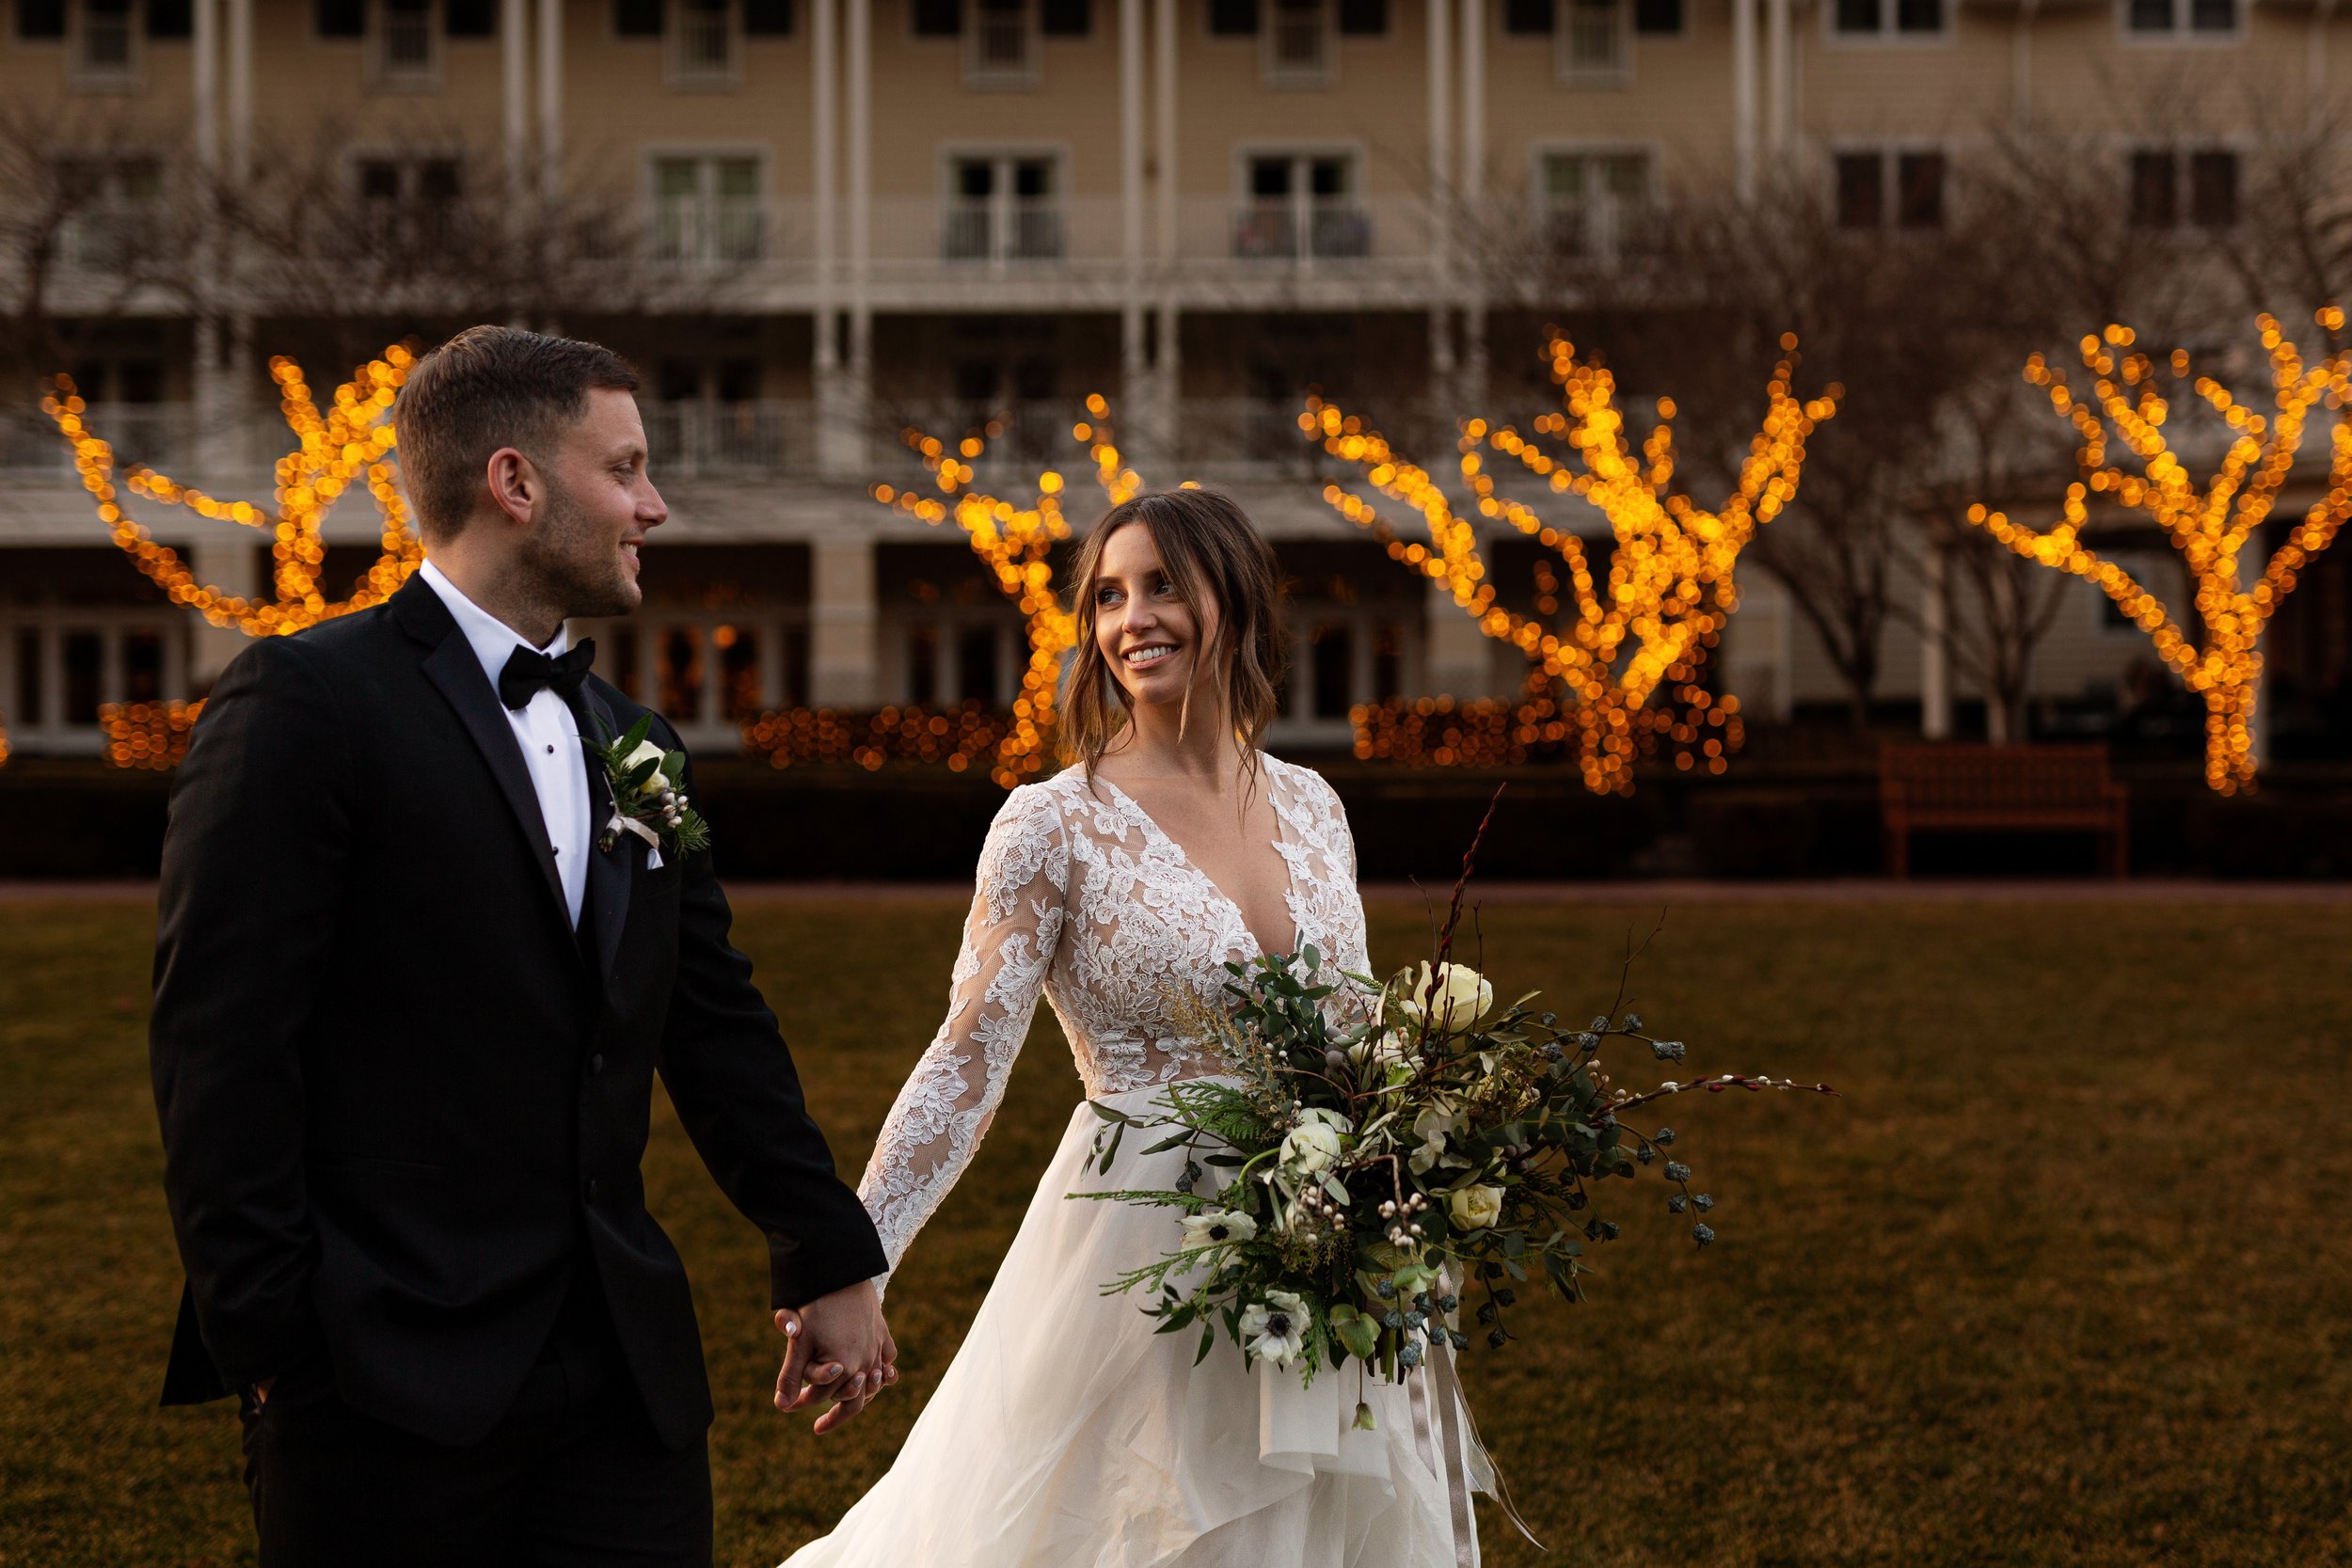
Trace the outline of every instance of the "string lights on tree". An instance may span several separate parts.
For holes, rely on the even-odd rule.
[[[1635,446],[1609,369],[1580,358],[1569,340],[1554,335],[1546,351],[1564,410],[1536,419],[1532,433],[1476,418],[1464,422],[1457,444],[1459,471],[1477,515],[1463,515],[1438,483],[1358,418],[1332,404],[1313,399],[1298,423],[1329,454],[1360,469],[1372,489],[1415,513],[1429,543],[1403,538],[1368,499],[1333,483],[1322,498],[1350,522],[1384,540],[1391,557],[1441,585],[1485,634],[1513,645],[1529,660],[1527,689],[1519,704],[1395,702],[1356,709],[1358,754],[1438,764],[1511,762],[1546,744],[1571,747],[1587,788],[1598,794],[1631,792],[1635,758],[1666,740],[1681,768],[1723,773],[1741,734],[1737,697],[1713,697],[1702,680],[1708,657],[1737,604],[1736,561],[1756,530],[1782,515],[1796,496],[1809,435],[1836,412],[1839,388],[1808,401],[1794,394],[1795,338],[1788,335],[1767,389],[1767,409],[1724,502],[1708,510],[1675,489],[1674,402],[1660,398],[1651,430]],[[1489,451],[1540,480],[1551,494],[1590,503],[1609,520],[1614,547],[1601,581],[1581,539],[1502,491],[1490,469]],[[1502,605],[1478,542],[1478,519],[1504,523],[1558,555],[1560,567],[1539,560],[1534,615]],[[1649,705],[1662,685],[1673,705]]]
[[[2352,356],[2339,351],[2311,363],[2271,315],[2258,318],[2272,381],[2271,411],[2242,402],[2211,376],[2194,375],[2187,352],[2177,349],[2161,363],[2135,348],[2135,333],[2119,324],[2081,340],[2080,357],[2091,379],[2087,397],[2036,354],[2024,372],[2079,434],[2078,480],[2068,486],[2059,520],[2038,531],[1978,503],[1966,520],[2020,556],[2094,582],[2152,641],[2157,654],[2206,705],[2206,783],[2223,796],[2254,789],[2259,767],[2252,728],[2263,664],[2261,636],[2307,565],[2331,544],[2352,506]],[[2199,636],[2122,566],[2101,555],[2084,537],[2094,501],[2145,515],[2159,527],[2189,574]],[[2331,410],[2326,478],[2319,494],[2266,562],[2260,561],[2258,533],[2292,472],[2313,409]],[[2169,430],[2175,409],[2166,388],[2185,385],[2227,427],[2228,448],[2211,479],[2200,486],[2175,451]],[[2331,337],[2344,326],[2345,312],[2332,306],[2316,312],[2315,323]]]
[[[258,636],[285,635],[388,599],[422,560],[422,549],[397,488],[389,410],[415,360],[410,349],[397,343],[357,370],[321,409],[299,364],[286,356],[272,357],[268,367],[295,447],[276,462],[273,509],[218,499],[142,465],[128,467],[118,485],[112,444],[87,424],[87,405],[68,375],[57,375],[41,405],[69,444],[78,476],[119,548],[176,603],[197,610],[214,625]],[[156,541],[123,505],[125,493],[189,510],[207,520],[266,530],[272,541],[272,595],[238,595],[199,580],[176,550]],[[106,705],[100,714],[110,765],[166,769],[182,759],[201,702]],[[346,491],[362,483],[382,515],[381,553],[342,598],[328,599],[319,581],[325,561],[324,518]]]

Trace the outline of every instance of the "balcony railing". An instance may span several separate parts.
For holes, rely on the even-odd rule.
[[[150,404],[93,404],[83,416],[87,430],[107,443],[113,451],[118,483],[123,469],[139,464],[169,470],[183,466],[193,453],[194,405],[179,403]],[[63,436],[45,416],[11,419],[0,425],[0,470],[19,475],[72,479],[75,474],[72,455]]]
[[[1238,259],[1253,261],[1270,260],[1304,262],[1361,260],[1373,254],[1373,226],[1370,213],[1350,198],[1266,198],[1247,201],[1234,215],[1232,253]]]
[[[762,260],[768,252],[768,216],[764,204],[755,198],[721,198],[679,197],[657,201],[651,240],[654,255],[658,260],[711,262],[743,262]]]
[[[641,404],[648,443],[649,465],[658,484],[665,478],[722,477],[731,475],[767,475],[812,467],[815,458],[813,405],[803,400],[751,400],[733,402],[647,402]]]
[[[1543,218],[1544,247],[1555,257],[1614,261],[1657,249],[1661,214],[1654,202],[1605,198],[1555,203]]]
[[[952,202],[945,215],[941,256],[950,261],[1058,261],[1065,255],[1066,243],[1062,211],[1057,199],[1048,198],[969,198]]]

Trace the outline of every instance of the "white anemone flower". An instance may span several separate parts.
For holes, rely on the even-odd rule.
[[[1284,1368],[1304,1354],[1309,1319],[1304,1302],[1297,1294],[1281,1291],[1268,1291],[1264,1304],[1248,1306],[1241,1315],[1239,1325],[1247,1354],[1258,1360]]]
[[[1183,1245],[1185,1250],[1232,1245],[1251,1240],[1257,1233],[1255,1222],[1248,1214],[1224,1210],[1211,1210],[1185,1217],[1183,1222]]]

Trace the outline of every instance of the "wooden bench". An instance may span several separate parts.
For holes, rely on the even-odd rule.
[[[1998,832],[2017,830],[2094,832],[2102,836],[2106,873],[2120,879],[2128,873],[2127,792],[2109,778],[2106,748],[2095,745],[1889,744],[1882,751],[1881,791],[1883,863],[1889,877],[1909,877],[1909,839],[1914,831]]]

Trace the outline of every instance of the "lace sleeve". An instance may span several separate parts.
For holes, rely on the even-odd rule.
[[[979,859],[976,892],[953,974],[947,1016],[903,1086],[884,1122],[858,1191],[882,1240],[889,1269],[895,1273],[911,1243],[969,1164],[1002,1099],[1013,1062],[1029,1026],[1064,921],[1069,853],[1066,832],[1052,796],[1040,785],[1015,789],[993,822]]]

